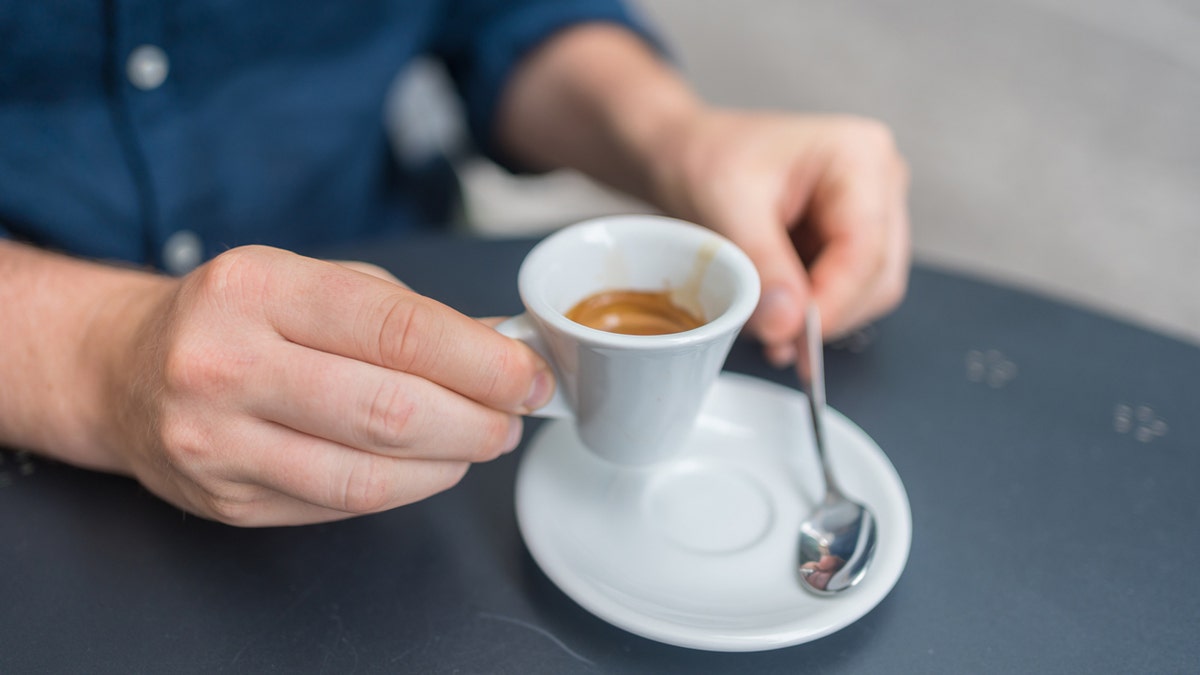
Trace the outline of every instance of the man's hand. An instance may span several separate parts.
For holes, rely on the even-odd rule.
[[[890,311],[904,296],[910,257],[907,205],[908,171],[886,127],[876,122],[854,117],[825,117],[702,110],[666,137],[658,152],[658,202],[668,211],[717,230],[742,247],[756,264],[762,280],[763,296],[749,327],[764,343],[770,360],[781,366],[795,361],[805,308],[810,301],[819,305],[827,337],[841,335]]]
[[[471,462],[487,461],[516,447],[521,434],[521,415],[547,400],[553,384],[545,364],[528,348],[455,311],[377,276],[267,248],[250,247],[229,251],[185,278],[154,304],[131,350],[130,378],[118,382],[117,401],[129,413],[124,420],[127,468],[154,492],[192,512],[239,525],[263,525],[323,521],[383,510],[416,501],[455,485]]]
[[[181,280],[66,259],[15,245],[0,246],[0,269],[9,275],[2,315],[13,330],[0,352],[8,383],[0,402],[0,441],[48,453],[83,466],[134,475],[153,492],[190,512],[236,525],[255,526],[320,522],[383,510],[422,499],[456,484],[472,462],[487,461],[516,447],[522,431],[520,415],[542,405],[552,394],[553,380],[547,365],[526,346],[401,285],[383,270],[358,264],[322,262],[267,247],[247,247],[228,251]]]

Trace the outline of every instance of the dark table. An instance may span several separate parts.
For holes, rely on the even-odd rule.
[[[863,619],[825,639],[773,652],[730,654],[694,651],[658,644],[613,627],[585,612],[547,580],[522,546],[513,511],[513,478],[520,452],[472,470],[459,487],[411,507],[334,524],[246,531],[184,515],[125,478],[94,474],[6,450],[0,459],[0,672],[421,672],[485,673],[648,672],[913,672],[1195,672],[1200,669],[1200,349],[1059,303],[917,266],[906,303],[893,315],[828,351],[829,401],[868,432],[890,456],[911,499],[914,533],[908,567],[891,594]],[[474,316],[520,312],[515,271],[532,242],[429,239],[380,242],[328,253],[382,263],[416,288]],[[791,385],[794,375],[767,367],[754,343],[738,342],[727,368]]]

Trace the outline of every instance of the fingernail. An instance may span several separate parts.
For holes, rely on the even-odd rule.
[[[510,419],[510,427],[505,442],[504,448],[502,452],[507,453],[512,452],[519,444],[521,440],[523,432],[523,419],[519,416],[512,416]]]
[[[539,370],[535,376],[530,390],[524,404],[527,410],[533,411],[547,404],[552,396],[554,383],[553,378],[549,371],[545,370]]]
[[[781,369],[792,366],[796,361],[798,354],[796,346],[790,343],[785,343],[767,348],[766,356],[769,362],[775,367]]]

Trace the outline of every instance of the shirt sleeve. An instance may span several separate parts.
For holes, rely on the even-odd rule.
[[[460,0],[450,3],[434,43],[434,53],[444,61],[464,102],[469,129],[478,150],[510,171],[528,170],[502,152],[495,143],[493,124],[499,99],[518,62],[531,50],[558,31],[576,24],[596,21],[613,23],[627,28],[641,37],[657,51],[662,52],[662,43],[643,21],[618,0]]]

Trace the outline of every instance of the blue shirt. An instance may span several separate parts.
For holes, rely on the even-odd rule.
[[[497,100],[517,60],[556,30],[586,20],[610,21],[642,30],[618,0],[175,0],[36,1],[0,0],[0,235],[83,256],[163,266],[164,245],[181,233],[200,243],[204,259],[242,243],[266,243],[302,251],[335,240],[382,231],[426,226],[444,221],[452,192],[443,181],[433,185],[394,160],[382,122],[385,94],[394,77],[412,58],[426,53],[444,61],[464,101],[469,127],[479,149],[502,161],[490,137]]]

